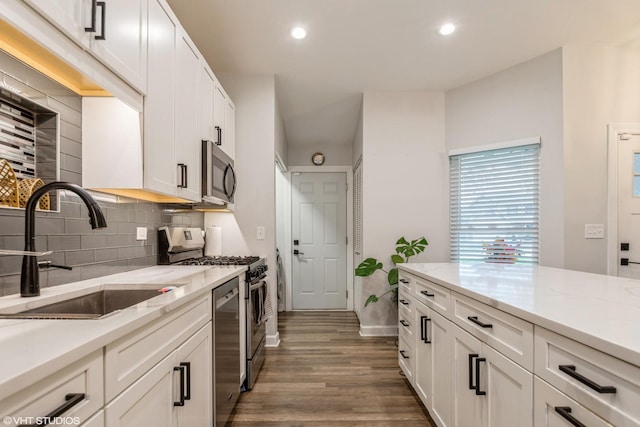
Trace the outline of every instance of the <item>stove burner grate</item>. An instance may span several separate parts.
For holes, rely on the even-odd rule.
[[[188,259],[180,262],[179,261],[178,265],[207,265],[218,266],[241,265],[249,265],[261,259],[257,256],[220,256],[212,257],[204,256],[204,257]]]

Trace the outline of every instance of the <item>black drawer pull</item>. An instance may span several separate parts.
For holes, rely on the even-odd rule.
[[[26,427],[45,426],[50,424],[48,423],[54,419],[59,417],[76,405],[86,398],[84,393],[73,393],[65,395],[65,401],[62,405],[55,409],[50,413],[43,417],[43,422],[29,425],[24,424],[20,427]]]
[[[426,316],[421,316],[421,338],[424,344],[428,344],[432,343],[428,336],[428,327],[427,322],[431,321],[431,319]]]
[[[398,280],[401,281],[399,282],[406,284],[410,283],[410,281],[406,279],[402,278]]]
[[[476,370],[475,375],[476,381],[475,394],[478,395],[485,395],[488,393],[485,391],[481,391],[480,388],[480,362],[486,362],[486,358],[480,358],[480,357],[475,360],[475,366]]]
[[[601,394],[610,393],[616,393],[616,388],[612,386],[602,386],[587,378],[576,372],[576,367],[573,365],[559,365],[559,370]]]
[[[96,1],[96,6],[101,8],[102,9],[101,18],[101,34],[99,35],[95,35],[94,38],[96,40],[106,40],[106,33],[105,35],[106,29],[105,27],[106,23],[106,3],[103,1],[98,1],[97,3]]]
[[[427,297],[435,297],[435,294],[431,293],[427,292],[429,291],[423,290],[419,292]]]
[[[472,322],[483,328],[492,328],[492,324],[484,323],[479,320],[477,316],[470,316],[466,317]]]
[[[184,406],[185,404],[185,379],[186,367],[182,365],[181,366],[175,367],[172,369],[175,371],[179,371],[180,373],[180,383],[179,392],[180,396],[178,401],[174,401],[173,404],[175,406]]]
[[[181,361],[180,366],[184,366],[186,369],[186,387],[185,400],[190,400],[191,398],[191,377],[190,362],[182,362]]]
[[[471,390],[475,390],[477,386],[473,384],[473,359],[480,356],[477,354],[469,354],[469,371],[468,369],[469,389]]]
[[[95,32],[96,30],[96,8],[97,10],[96,0],[92,0],[91,7],[91,25],[88,27],[84,28],[85,32]]]
[[[403,299],[399,300],[400,303],[404,305],[408,305],[411,304],[407,301]]]
[[[404,359],[409,359],[410,357],[406,355],[405,356],[405,352],[404,350],[400,350],[399,352]]]
[[[571,415],[572,409],[569,407],[554,407],[555,411],[572,425],[576,427],[585,427],[587,426],[575,418]]]
[[[403,319],[399,321],[399,323],[406,327],[408,327],[411,325]]]

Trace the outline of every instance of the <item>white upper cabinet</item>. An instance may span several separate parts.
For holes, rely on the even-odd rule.
[[[202,81],[202,121],[201,119],[202,130],[201,134],[203,140],[209,140],[215,142],[229,157],[234,158],[235,150],[235,107],[232,101],[206,63],[207,62],[203,62]]]
[[[146,92],[147,0],[24,0],[50,22],[76,42],[88,50],[104,64],[142,93]]]

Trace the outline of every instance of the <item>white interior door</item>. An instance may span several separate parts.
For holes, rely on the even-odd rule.
[[[346,190],[347,180],[346,173],[305,173],[295,172],[292,177],[292,234],[294,254],[298,251],[292,260],[293,309],[347,309],[346,249],[347,245],[346,208]]]
[[[618,191],[617,195],[618,201],[618,234],[617,238],[618,262],[618,276],[640,279],[640,135],[626,134],[619,138],[618,147]]]

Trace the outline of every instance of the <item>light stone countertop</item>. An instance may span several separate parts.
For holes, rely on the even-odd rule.
[[[547,267],[518,265],[481,263],[476,264],[436,263],[409,263],[397,265],[399,269],[444,286],[457,292],[540,326],[561,334],[640,367],[640,280],[630,279]]]
[[[19,294],[0,298],[0,313],[12,313],[100,290],[106,285],[126,287],[144,285],[160,288],[171,285],[179,285],[178,289],[155,297],[100,319],[84,320],[0,319],[0,400],[38,381],[81,358],[196,298],[246,271],[246,266],[213,267],[207,266],[155,266],[137,270],[41,289],[41,297],[21,298]]]

